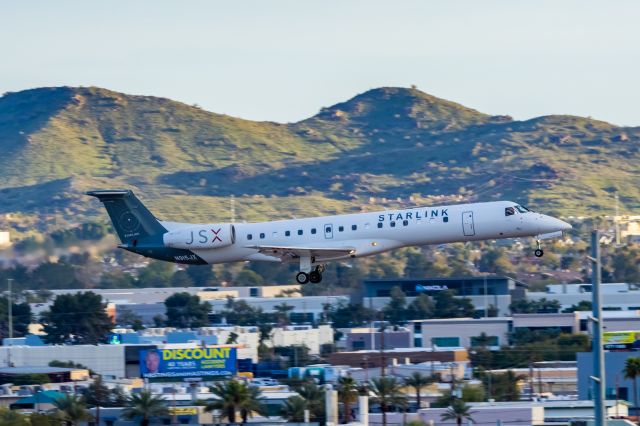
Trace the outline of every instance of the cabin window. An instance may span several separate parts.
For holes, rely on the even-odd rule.
[[[303,235],[303,230],[299,229],[297,232],[298,235]]]
[[[285,236],[288,237],[292,234],[291,233],[288,229],[286,232],[285,230]]]
[[[378,222],[377,227],[379,228],[383,228],[383,224],[382,222]]]
[[[247,234],[247,240],[252,240],[253,236],[252,238],[252,234]]]
[[[446,216],[443,217],[443,222],[445,222],[445,223],[449,221],[449,218]]]
[[[403,220],[403,226],[408,226],[408,220]]]
[[[390,222],[390,226],[393,227],[397,226],[396,225],[396,223],[397,222],[394,221]]]
[[[515,209],[512,207],[508,207],[506,208],[505,209],[505,216],[510,216],[515,214]]]
[[[356,231],[357,229],[357,225],[352,225],[351,227],[352,231]]]
[[[264,239],[265,238],[265,234],[264,233],[260,233],[260,239]]]
[[[344,226],[339,226],[338,229],[339,232],[343,232],[344,230]]]
[[[312,228],[311,230],[311,234],[316,234],[316,228]]]

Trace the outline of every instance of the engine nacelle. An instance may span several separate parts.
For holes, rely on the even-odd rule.
[[[163,235],[163,244],[167,247],[183,249],[215,249],[229,246],[235,242],[235,230],[233,225],[229,224],[209,224],[205,225],[196,225],[169,232]]]

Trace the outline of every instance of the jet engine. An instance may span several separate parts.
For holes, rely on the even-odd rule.
[[[235,229],[233,225],[229,224],[208,224],[206,225],[196,225],[183,228],[165,233],[163,237],[163,242],[166,247],[183,249],[196,249],[200,250],[207,249],[215,249],[229,246],[235,242]]]

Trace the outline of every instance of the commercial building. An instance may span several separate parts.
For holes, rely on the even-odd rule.
[[[451,350],[435,350],[419,348],[398,348],[398,349],[379,351],[362,351],[340,352],[332,353],[329,357],[329,362],[333,365],[342,365],[359,368],[372,368],[379,367],[384,364],[385,366],[393,363],[392,359],[396,359],[398,363],[403,364],[409,363],[414,364],[429,362],[454,363],[465,363],[469,361],[467,350],[462,348]]]
[[[397,286],[404,292],[409,303],[420,294],[434,295],[441,291],[448,290],[454,292],[456,296],[469,298],[481,316],[487,310],[498,309],[498,315],[507,315],[509,311],[509,306],[513,300],[525,299],[526,284],[512,278],[503,276],[486,276],[479,277],[395,279],[364,280],[362,291],[354,296],[352,300],[356,303],[362,303],[366,306],[376,309],[380,309],[388,303],[392,288]]]
[[[388,329],[384,331],[384,337],[379,328],[360,327],[344,330],[345,338],[345,349],[348,351],[379,349],[382,347],[382,340],[384,339],[384,349],[403,348],[408,348],[413,346],[411,330],[403,327],[399,327],[394,329]]]
[[[605,392],[606,398],[613,399],[625,400],[633,405],[635,401],[633,394],[634,385],[633,380],[626,378],[623,372],[627,359],[640,357],[640,352],[636,351],[605,351]],[[591,352],[577,353],[578,381],[578,399],[589,400],[593,398],[593,389],[591,376],[594,376],[593,365],[593,357]],[[640,406],[634,408],[640,410]]]
[[[542,292],[527,292],[526,296],[527,300],[537,301],[542,299],[553,300],[557,300],[561,306],[561,310],[567,309],[582,302],[591,302],[592,298],[591,288],[591,284],[586,283],[584,284],[554,284],[546,286],[546,291]],[[633,311],[640,310],[640,289],[637,284],[621,283],[603,283],[601,286],[602,304],[604,311]]]

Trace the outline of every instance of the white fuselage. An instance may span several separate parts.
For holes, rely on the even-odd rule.
[[[254,223],[232,223],[233,243],[220,247],[206,248],[206,244],[200,248],[194,247],[190,250],[210,264],[239,261],[270,261],[279,262],[287,259],[267,253],[260,247],[285,247],[299,249],[307,247],[328,249],[326,255],[315,255],[314,263],[350,257],[363,257],[403,247],[459,242],[533,236],[551,235],[571,228],[569,224],[553,217],[529,211],[511,201],[491,202],[432,207],[422,207],[366,213],[329,216]],[[200,225],[161,222],[171,232],[180,232],[188,227],[201,227],[209,232],[209,228],[219,228],[230,224]],[[329,249],[351,249],[350,253],[331,253]],[[186,240],[197,241],[197,231],[195,237],[190,234]]]

